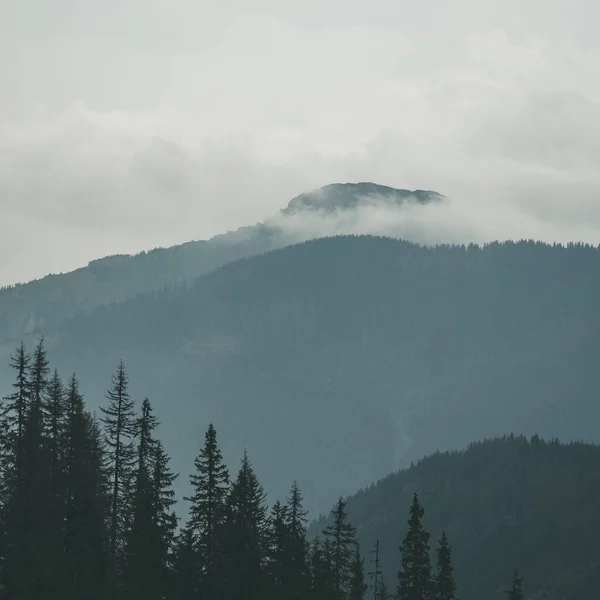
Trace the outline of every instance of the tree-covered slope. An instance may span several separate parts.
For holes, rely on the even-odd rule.
[[[527,600],[595,600],[600,588],[600,548],[597,543],[600,532],[600,447],[578,443],[564,444],[513,436],[471,444],[466,451],[433,454],[412,467],[389,476],[348,499],[347,506],[349,518],[358,528],[358,537],[363,549],[371,548],[379,538],[383,572],[390,587],[396,585],[396,574],[400,565],[399,547],[407,530],[408,508],[416,491],[425,510],[424,525],[431,535],[432,561],[435,565],[433,550],[442,532],[446,531],[451,543],[459,598],[463,600],[503,599],[515,567],[522,573]],[[313,533],[322,529],[327,521],[321,520],[313,526]]]
[[[27,283],[0,289],[0,346],[16,342],[23,336],[39,328],[53,327],[64,320],[97,307],[125,301],[137,295],[175,286],[192,280],[236,259],[278,248],[306,239],[301,228],[288,229],[286,223],[292,216],[297,219],[307,212],[351,211],[364,204],[376,204],[387,207],[401,208],[412,201],[422,204],[439,202],[443,197],[434,192],[400,190],[371,183],[332,184],[293,199],[278,215],[261,223],[216,236],[209,240],[194,241],[168,248],[160,248],[134,255],[116,255],[92,261],[87,266],[71,272],[52,275]]]
[[[339,493],[347,494],[429,452],[459,447],[471,440],[512,432],[597,441],[600,410],[597,400],[600,305],[599,250],[582,246],[564,247],[522,242],[476,247],[424,247],[384,238],[341,237],[317,240],[229,264],[185,287],[141,296],[117,306],[98,309],[54,329],[44,329],[51,360],[66,374],[78,371],[89,407],[102,402],[109,374],[123,357],[135,383],[131,392],[139,403],[147,394],[154,402],[176,470],[184,471],[183,458],[195,452],[202,431],[211,420],[224,435],[226,460],[235,460],[246,446],[269,492],[282,498],[293,472],[304,489],[312,510],[325,510]],[[11,375],[0,375],[1,389],[8,389]]]

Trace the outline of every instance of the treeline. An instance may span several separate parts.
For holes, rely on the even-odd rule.
[[[88,413],[75,373],[65,383],[51,370],[42,338],[31,356],[22,344],[10,359],[15,376],[12,393],[2,399],[0,415],[0,597],[4,600],[270,600],[363,600],[368,592],[374,600],[454,600],[456,596],[450,546],[444,534],[439,541],[435,573],[429,560],[429,536],[420,525],[423,512],[416,495],[411,509],[408,532],[402,544],[396,594],[390,593],[383,577],[377,542],[372,570],[366,571],[354,527],[348,520],[344,501],[341,497],[333,511],[331,523],[314,540],[308,540],[301,488],[294,482],[287,499],[267,508],[266,496],[246,453],[236,476],[231,479],[218,446],[216,429],[210,425],[193,466],[188,518],[181,525],[175,513],[174,475],[169,466],[169,457],[157,435],[158,422],[146,398],[138,414],[129,395],[127,372],[122,362],[114,374],[99,416]],[[522,598],[517,577],[511,600]]]

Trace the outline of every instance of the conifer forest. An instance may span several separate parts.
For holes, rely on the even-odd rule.
[[[344,498],[338,499],[323,529],[310,536],[301,487],[292,481],[288,496],[268,506],[265,493],[247,453],[233,472],[223,462],[216,429],[210,425],[200,440],[198,456],[190,458],[190,495],[178,503],[172,485],[178,475],[171,470],[168,450],[160,442],[160,427],[148,398],[136,404],[128,392],[128,372],[121,361],[107,387],[106,402],[97,415],[87,411],[76,373],[64,379],[51,369],[42,337],[31,354],[22,343],[10,358],[14,376],[13,390],[2,399],[1,556],[1,598],[8,600],[267,600],[457,600],[461,588],[454,575],[451,541],[445,533],[433,541],[423,524],[424,508],[415,492],[407,512],[407,529],[397,540],[396,572],[383,572],[381,543],[374,538],[370,547],[360,548],[356,527],[349,519]],[[506,592],[511,600],[523,599],[523,579],[517,571],[507,573]]]

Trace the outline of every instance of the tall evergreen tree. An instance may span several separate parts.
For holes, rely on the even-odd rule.
[[[131,498],[130,490],[135,462],[134,440],[136,433],[136,420],[133,403],[128,392],[128,377],[122,360],[112,378],[112,387],[107,391],[108,407],[100,407],[103,414],[102,422],[104,426],[106,444],[108,452],[108,471],[110,484],[109,535],[109,547],[111,559],[112,585],[114,596],[125,542],[125,534],[130,516]]]
[[[354,556],[354,550],[356,542],[356,529],[349,523],[346,511],[346,502],[340,497],[335,507],[332,511],[333,523],[325,528],[323,533],[330,542],[332,551],[332,561],[334,581],[334,591],[337,599],[341,599],[348,595],[351,577],[351,569]]]
[[[267,580],[264,561],[267,542],[265,493],[252,467],[246,451],[242,460],[241,467],[235,480],[232,484],[227,500],[225,531],[225,540],[226,566],[228,572],[227,599],[232,600],[261,600],[265,594]]]
[[[294,482],[284,506],[278,500],[272,508],[269,524],[270,540],[268,555],[268,568],[272,585],[271,593],[274,598],[285,600],[299,600],[307,598],[310,590],[310,571],[308,553],[308,545],[306,539],[306,513],[302,505],[302,495],[298,484]]]
[[[178,476],[170,470],[170,458],[159,439],[158,439],[154,451],[153,489],[155,513],[162,543],[162,552],[165,568],[172,569],[173,547],[177,525],[177,518],[173,508],[176,502],[173,485]]]
[[[511,588],[505,592],[509,600],[524,600],[523,583],[523,577],[519,575],[519,571],[515,569],[511,586]]]
[[[27,557],[24,543],[27,523],[23,513],[25,504],[24,467],[24,435],[30,398],[29,369],[31,358],[22,342],[15,353],[11,355],[9,365],[15,372],[15,380],[12,393],[2,398],[2,409],[0,415],[0,457],[1,477],[0,500],[2,528],[2,569],[0,573],[2,580],[2,587],[8,599],[17,598],[20,591],[21,577],[26,566]]]
[[[269,523],[269,534],[268,557],[267,567],[271,585],[270,596],[273,598],[285,598],[286,570],[287,555],[289,539],[289,532],[286,521],[286,517],[287,507],[283,506],[279,500],[272,507]]]
[[[312,575],[310,595],[312,600],[330,600],[335,597],[335,580],[333,566],[331,544],[330,540],[321,541],[317,536],[313,541],[310,553],[311,561],[311,571]]]
[[[432,589],[429,539],[430,535],[424,530],[422,522],[424,511],[419,502],[417,494],[415,492],[410,510],[410,517],[408,521],[408,530],[400,547],[401,555],[401,568],[398,574],[397,600],[430,600]]]
[[[90,415],[85,412],[83,397],[79,390],[79,383],[74,373],[68,383],[66,391],[67,413],[65,453],[65,486],[66,512],[64,534],[64,551],[66,558],[66,588],[64,596],[66,600],[105,600],[107,589],[106,584],[108,561],[107,536],[105,525],[105,513],[108,506],[107,483],[103,470],[103,450],[100,435],[96,423]]]
[[[46,350],[44,344],[44,338],[41,337],[35,349],[30,369],[30,398],[32,409],[39,411],[40,415],[44,412],[44,396],[48,384],[49,364]]]
[[[187,499],[190,503],[190,517],[188,526],[194,537],[194,547],[198,561],[197,569],[203,592],[209,598],[218,596],[219,588],[220,558],[219,554],[220,546],[218,538],[221,533],[225,517],[227,496],[229,489],[229,475],[218,446],[216,429],[210,424],[205,434],[204,445],[194,462],[195,471],[190,477],[193,494]]]
[[[308,545],[306,537],[307,512],[303,507],[303,496],[298,484],[295,480],[291,487],[289,496],[285,507],[284,520],[287,532],[287,539],[285,553],[284,583],[285,597],[295,600],[299,600],[306,597],[310,588],[310,574],[308,554]]]
[[[28,411],[30,395],[29,369],[31,361],[31,357],[27,352],[26,348],[22,342],[15,353],[11,355],[9,365],[15,372],[16,377],[13,386],[13,393],[2,398],[2,409],[0,415],[0,422],[1,446],[0,450],[2,482],[8,486],[18,487],[21,475],[22,463],[24,429]],[[3,495],[11,492],[4,490]],[[2,501],[7,501],[5,496]]]
[[[131,521],[131,527],[127,534],[123,579],[123,597],[133,600],[160,600],[166,594],[169,541],[162,537],[171,533],[165,529],[162,512],[164,505],[158,503],[164,496],[163,482],[160,482],[161,489],[157,491],[156,480],[157,451],[160,446],[153,435],[158,423],[153,413],[149,400],[145,399],[142,405],[142,412],[137,424],[138,455],[137,460]],[[169,460],[163,453],[163,459]]]
[[[451,548],[447,536],[445,532],[443,532],[438,542],[437,553],[437,568],[434,580],[435,600],[456,600],[456,585],[453,574],[454,569],[452,562]]]
[[[52,484],[52,468],[48,440],[45,436],[44,399],[47,384],[48,362],[42,338],[37,345],[29,369],[28,388],[23,427],[19,428],[18,419],[15,430],[22,435],[17,439],[18,467],[7,505],[6,523],[10,523],[7,533],[6,571],[9,594],[34,600],[44,598],[60,598],[63,592],[63,576],[61,544],[62,512],[60,503]],[[18,353],[17,368],[18,389],[24,387],[22,351]],[[20,402],[23,393],[16,391],[15,399]]]
[[[63,476],[65,444],[65,425],[66,416],[65,397],[63,385],[56,369],[48,385],[48,393],[46,409],[47,413],[47,436],[49,440],[52,475],[53,490],[55,494],[59,494],[61,490]]]
[[[198,564],[195,539],[194,534],[190,527],[185,527],[179,533],[174,541],[173,564],[171,582],[167,596],[168,600],[197,600],[199,596]]]
[[[371,562],[373,563],[373,571],[369,572],[369,578],[371,582],[371,587],[373,600],[380,600],[381,593],[380,592],[383,579],[383,575],[381,567],[380,550],[380,542],[378,538],[372,551],[374,558]]]
[[[363,600],[368,587],[365,581],[364,566],[364,560],[361,556],[359,546],[357,542],[355,549],[354,556],[351,564],[350,571],[349,590],[347,596],[348,600]]]

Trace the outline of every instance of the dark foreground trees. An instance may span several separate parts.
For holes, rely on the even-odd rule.
[[[10,360],[16,376],[12,392],[2,399],[0,414],[0,600],[319,600],[363,600],[365,593],[363,561],[341,499],[332,513],[333,523],[324,533],[325,541],[308,544],[301,489],[295,482],[287,499],[268,510],[264,491],[246,453],[232,481],[219,449],[216,429],[210,424],[194,466],[188,518],[181,530],[173,510],[175,501],[172,484],[176,476],[169,468],[169,457],[158,438],[159,423],[147,398],[138,413],[128,391],[128,374],[122,361],[114,372],[100,420],[88,412],[75,373],[64,383],[55,371],[51,376],[42,338],[31,356],[22,344]]]
[[[424,511],[415,493],[411,507],[407,531],[402,542],[396,597],[389,592],[381,567],[380,544],[376,542],[371,590],[367,588],[363,558],[342,497],[338,500],[320,537],[307,539],[307,522],[300,485],[294,482],[286,499],[268,508],[265,494],[246,452],[235,477],[231,479],[218,445],[216,428],[209,424],[190,479],[192,492],[188,499],[188,516],[178,531],[173,483],[177,476],[169,468],[170,459],[158,436],[159,423],[147,398],[138,413],[129,395],[127,371],[122,361],[113,374],[101,420],[88,412],[75,373],[64,383],[56,371],[51,375],[42,338],[31,356],[22,344],[10,359],[15,375],[13,389],[0,404],[0,600],[260,600],[421,600],[456,600],[451,547],[445,532],[438,541],[435,570],[431,567],[429,536],[423,525]],[[524,600],[522,579],[515,571],[508,600]]]

